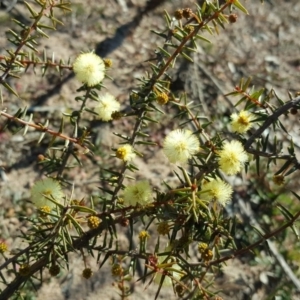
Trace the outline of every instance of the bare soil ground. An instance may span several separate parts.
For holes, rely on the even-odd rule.
[[[230,105],[223,95],[230,92],[242,77],[252,76],[254,85],[268,89],[274,88],[282,99],[288,100],[288,90],[293,94],[299,90],[300,54],[299,24],[300,4],[298,0],[273,0],[260,4],[259,0],[241,1],[249,11],[249,16],[238,12],[238,23],[227,25],[225,30],[220,29],[220,35],[213,36],[205,35],[213,44],[200,43],[198,52],[195,56],[195,66],[183,60],[173,71],[175,77],[174,90],[186,90],[191,100],[203,102],[203,113],[215,118],[227,118],[230,111]],[[46,48],[49,56],[54,52],[57,59],[72,60],[82,51],[95,49],[99,55],[112,59],[113,65],[110,74],[114,80],[106,82],[107,90],[117,97],[126,107],[130,90],[138,85],[136,78],[143,76],[150,66],[145,61],[154,56],[154,50],[164,42],[149,32],[151,29],[160,30],[164,28],[164,9],[171,14],[177,9],[188,7],[195,8],[195,1],[183,0],[161,1],[152,1],[159,4],[156,8],[142,15],[138,23],[132,24],[135,16],[139,15],[147,2],[143,0],[105,0],[101,1],[91,0],[84,1],[74,0],[72,4],[72,13],[61,16],[65,24],[52,34],[49,40],[44,39],[39,49]],[[2,131],[0,127],[0,164],[1,168],[0,189],[0,236],[7,240],[11,249],[20,244],[19,230],[26,230],[25,223],[20,216],[31,216],[33,208],[28,200],[30,188],[42,175],[37,163],[37,155],[45,151],[45,144],[35,144],[38,134],[30,129],[26,137],[19,133],[13,135],[9,130]],[[13,115],[18,108],[27,106],[34,115],[34,121],[43,123],[48,118],[53,128],[58,128],[61,114],[74,106],[74,94],[79,85],[70,72],[66,71],[60,80],[54,72],[50,72],[43,78],[36,76],[31,68],[24,77],[10,82],[20,95],[22,100],[9,97],[4,93],[4,102],[0,107]],[[60,277],[48,279],[38,292],[38,299],[74,300],[119,299],[117,288],[112,286],[109,265],[99,270],[95,261],[88,261],[94,272],[92,279],[87,281],[82,279],[81,274],[83,263],[80,258],[73,255],[69,271],[63,271]],[[72,169],[69,174],[69,179],[74,181],[76,198],[80,199],[90,194],[97,195],[101,165],[110,158],[103,154],[119,141],[112,135],[112,131],[127,131],[131,127],[126,121],[116,122],[111,125],[89,120],[95,144],[98,148],[93,158],[81,156],[85,161],[84,167]],[[219,287],[224,290],[223,299],[266,299],[267,288],[261,280],[262,266],[249,266],[236,259],[230,262],[224,271],[224,277],[218,280]],[[158,188],[162,179],[175,184],[176,181],[159,147],[155,152],[149,152],[138,163],[140,171],[137,175],[150,180]],[[0,21],[2,34],[0,38],[0,51],[3,55],[8,45],[3,33],[11,24],[10,19],[19,17],[29,21],[23,5],[20,0],[11,11],[1,10]],[[154,284],[147,288],[140,282],[135,282],[132,287],[136,293],[130,299],[153,299],[157,288]],[[160,142],[174,123],[167,115],[162,128],[153,134],[152,139]],[[300,146],[298,135],[298,117],[288,123],[290,134],[294,134],[296,146]],[[171,289],[162,289],[159,299],[176,299]],[[5,123],[5,118],[0,118],[0,126]],[[126,245],[126,233],[123,238]]]

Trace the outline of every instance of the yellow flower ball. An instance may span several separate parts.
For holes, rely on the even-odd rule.
[[[123,160],[124,161],[131,161],[136,157],[136,153],[135,155],[133,148],[130,144],[125,144],[117,149],[116,153],[116,157]]]

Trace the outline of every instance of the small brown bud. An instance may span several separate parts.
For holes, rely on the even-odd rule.
[[[175,286],[175,290],[178,296],[181,297],[184,295],[185,291],[185,290],[183,286],[178,284],[178,285]]]
[[[292,115],[296,115],[297,113],[297,108],[293,107],[294,108],[291,108],[290,112]]]
[[[41,154],[39,154],[37,158],[39,162],[41,162],[45,160],[45,156]]]
[[[279,186],[283,185],[285,182],[285,177],[282,175],[274,175],[272,180],[273,180],[274,183]]]
[[[124,115],[120,112],[116,112],[118,111],[114,112],[113,112],[111,116],[113,120],[118,120],[122,118],[123,116]]]
[[[187,19],[191,18],[193,16],[193,12],[192,9],[188,8],[184,8],[186,9],[183,9],[183,17]]]
[[[25,263],[21,265],[20,264],[19,273],[20,275],[24,277],[27,277],[28,276],[30,272],[30,268],[29,264]]]
[[[89,268],[85,268],[82,273],[82,275],[85,279],[89,279],[93,274],[92,270]]]
[[[175,11],[174,16],[177,20],[179,20],[183,18],[183,10],[181,9],[179,9]]]
[[[112,65],[112,60],[110,59],[104,59],[103,61],[105,65],[106,68],[110,68]]]
[[[238,17],[237,14],[230,14],[228,20],[229,18],[229,22],[231,23],[235,23],[236,22]]]
[[[209,148],[213,147],[212,146],[212,142],[210,141],[206,141],[204,145]]]
[[[129,219],[127,218],[122,218],[120,224],[121,226],[126,227],[129,225]]]
[[[49,272],[51,276],[57,276],[60,272],[60,267],[58,265],[54,264],[55,265],[51,265],[50,269],[49,267]]]

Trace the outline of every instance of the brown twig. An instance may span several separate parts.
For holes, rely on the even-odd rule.
[[[14,61],[15,62],[16,60],[19,64],[20,63],[25,66],[32,65],[43,65],[46,67],[58,67],[61,69],[67,69],[71,70],[72,68],[72,66],[59,63],[56,63],[49,60],[45,62],[46,61],[37,61],[21,59],[19,60],[15,58]],[[8,57],[1,55],[0,56],[0,60],[6,60],[10,62],[11,60],[11,58],[8,59]]]
[[[300,96],[299,96],[288,102],[276,110],[275,110],[273,114],[268,117],[265,121],[256,131],[247,141],[244,145],[245,150],[248,150],[256,138],[260,137],[260,136],[264,131],[266,129],[276,121],[281,115],[285,113],[290,109],[297,106],[300,102]]]
[[[9,114],[4,111],[0,111],[0,116],[3,116],[12,121],[13,121],[17,122],[23,125],[31,127],[39,131],[48,133],[49,134],[53,136],[56,136],[60,138],[65,140],[69,140],[69,141],[79,145],[86,149],[88,148],[84,145],[82,143],[79,138],[72,138],[59,132],[57,132],[41,125],[30,122],[25,121],[21,119]]]
[[[244,248],[240,249],[236,251],[232,254],[221,258],[210,262],[209,266],[217,265],[221,263],[239,256],[250,251],[270,238],[275,236],[281,232],[285,229],[293,225],[293,224],[300,216],[300,211],[298,211],[291,219],[282,226],[271,232],[267,234],[263,235],[263,237],[256,242]]]

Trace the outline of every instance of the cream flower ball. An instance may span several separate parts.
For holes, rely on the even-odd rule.
[[[254,119],[254,115],[252,113],[243,110],[238,113],[240,114],[234,113],[231,116],[231,128],[233,132],[241,133],[242,134],[246,132],[252,127],[253,123],[250,122]]]
[[[178,129],[170,132],[166,137],[163,144],[163,151],[166,156],[171,163],[183,163],[187,162],[189,158],[190,158],[198,152],[200,148],[200,144],[198,139],[190,130],[184,130]]]
[[[117,149],[116,153],[116,157],[123,160],[123,161],[128,162],[133,160],[136,156],[136,155],[133,148],[130,144],[125,144]]]
[[[99,99],[97,107],[96,106],[95,111],[98,115],[101,120],[106,121],[110,121],[112,118],[112,113],[120,111],[120,103],[116,100],[114,96],[108,93],[105,94],[99,97]]]
[[[78,56],[75,60],[73,64],[73,70],[77,79],[81,82],[85,84],[89,87],[90,87],[94,86],[98,84],[104,79],[105,73],[105,66],[104,62],[99,56],[94,53],[90,52],[92,53],[83,53]]]
[[[202,191],[208,191],[201,194],[201,198],[204,200],[213,201],[217,201],[223,206],[225,206],[231,199],[231,198],[233,191],[231,186],[227,183],[220,179],[213,179],[210,181],[205,182],[202,186]]]
[[[53,208],[55,207],[55,203],[48,199],[49,198],[53,198],[56,202],[61,203],[62,203],[63,198],[64,194],[63,193],[60,185],[59,182],[51,178],[46,178],[46,179],[38,181],[35,183],[31,190],[31,200],[35,205],[38,209],[39,208],[46,206]]]
[[[135,206],[138,204],[143,206],[149,204],[152,200],[152,194],[150,186],[148,182],[146,181],[140,181],[133,185],[130,185],[125,188],[123,197],[124,201],[124,205],[128,205]]]
[[[224,143],[222,150],[218,151],[219,160],[219,164],[220,168],[225,174],[230,175],[234,175],[241,171],[244,165],[248,160],[248,156],[244,149],[242,144],[238,141],[234,140],[233,141]]]

